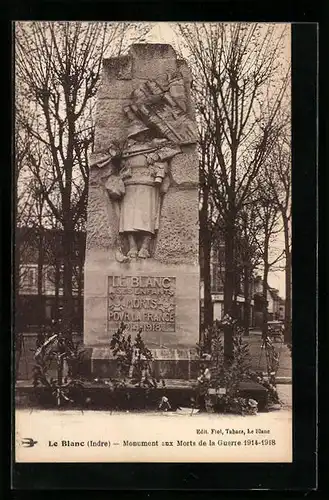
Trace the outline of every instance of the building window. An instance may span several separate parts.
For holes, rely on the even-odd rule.
[[[21,284],[22,288],[28,288],[30,289],[36,287],[36,268],[24,266],[21,271]]]
[[[55,269],[53,267],[49,267],[51,268],[48,268],[46,273],[47,281],[54,285],[55,281]]]

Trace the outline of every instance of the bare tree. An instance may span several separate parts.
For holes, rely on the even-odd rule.
[[[268,167],[268,181],[280,214],[283,226],[285,263],[285,289],[286,293],[285,308],[285,343],[291,341],[291,258],[291,147],[289,129],[284,133],[273,149],[271,156],[271,160]]]
[[[93,113],[104,53],[117,56],[136,36],[136,26],[128,23],[78,22],[17,22],[15,43],[16,51],[15,58],[17,90],[16,102],[20,110],[19,119],[21,128],[35,140],[39,148],[42,148],[42,162],[35,152],[35,147],[29,150],[29,166],[31,174],[38,184],[53,218],[59,223],[63,231],[63,294],[64,300],[63,317],[65,330],[70,336],[72,312],[73,240],[74,231],[85,221],[88,184],[87,158],[93,146],[94,136]]]
[[[16,189],[15,196],[16,206],[15,221],[17,229],[29,225],[33,209],[32,194],[26,179],[26,173],[24,169],[29,147],[27,135],[18,130],[15,137],[15,169]],[[22,232],[16,231],[15,244],[15,256],[16,266],[15,266],[16,282],[17,286],[23,277],[21,275],[22,269],[20,264],[22,259],[24,239],[22,237]]]
[[[237,243],[237,262],[241,264],[242,275],[243,279],[244,313],[243,317],[244,331],[245,336],[249,336],[251,309],[252,291],[252,287],[254,272],[261,263],[261,253],[258,247],[258,238],[262,229],[261,221],[259,215],[257,200],[253,199],[249,203],[245,205],[237,223],[237,230],[238,234]]]
[[[204,298],[204,313],[203,326],[206,330],[213,325],[213,310],[211,292],[211,256],[213,236],[213,228],[214,224],[213,217],[213,206],[211,198],[209,177],[214,164],[214,157],[209,134],[206,128],[201,128],[199,145],[200,153],[199,155],[200,159],[199,169],[200,175],[200,209],[199,214],[201,231],[200,232],[200,239],[201,249],[200,256],[202,260]]]
[[[282,71],[282,57],[287,30],[285,26],[281,26],[238,23],[225,24],[213,23],[203,23],[183,24],[179,23],[178,28],[179,35],[183,38],[193,71],[193,89],[199,111],[202,115],[201,125],[206,127],[211,137],[216,159],[213,174],[210,180],[212,200],[222,220],[222,231],[225,247],[224,312],[235,316],[234,292],[237,272],[236,266],[237,240],[237,219],[244,206],[253,194],[253,182],[257,177],[277,138],[282,126],[281,122],[277,120],[289,82],[289,67]],[[232,328],[228,327],[224,339],[225,360],[230,361],[233,351]]]
[[[263,285],[262,295],[263,311],[263,321],[262,332],[263,336],[267,336],[268,326],[268,306],[267,301],[269,290],[269,272],[275,265],[283,259],[284,253],[280,246],[276,247],[277,236],[282,232],[282,227],[280,223],[280,215],[279,208],[276,202],[276,198],[275,193],[272,189],[272,182],[266,174],[266,169],[264,175],[257,179],[257,195],[258,219],[261,230],[255,234],[255,241],[257,242],[258,250],[262,263],[261,265],[263,273],[262,281]]]
[[[15,137],[15,145],[14,170],[16,183],[15,196],[15,225],[16,227],[15,236],[15,318],[16,332],[18,333],[22,325],[22,309],[19,304],[19,295],[20,287],[27,276],[26,269],[22,264],[26,258],[29,242],[32,238],[31,229],[27,228],[30,224],[32,218],[33,208],[33,195],[26,177],[25,164],[27,159],[29,146],[27,134],[21,130],[17,130]],[[20,354],[21,342],[16,340],[17,356],[16,363],[18,363]],[[16,365],[16,369],[18,372],[18,365]]]
[[[45,282],[44,282],[46,262],[47,262],[45,250],[46,246],[46,234],[51,218],[51,210],[46,202],[45,191],[47,187],[47,181],[46,177],[42,188],[36,177],[31,175],[31,169],[30,158],[33,151],[34,168],[38,170],[41,179],[43,175],[42,165],[44,149],[24,128],[20,127],[20,121],[17,115],[16,126],[15,162],[16,168],[16,214],[15,221],[16,225],[15,238],[15,279],[16,301],[15,316],[18,330],[25,324],[23,301],[21,294],[34,294],[36,289],[38,300],[38,307],[34,307],[33,312],[37,324],[41,325],[43,321]],[[36,269],[31,268],[30,264],[36,265]]]

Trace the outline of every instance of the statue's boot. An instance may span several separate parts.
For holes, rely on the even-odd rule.
[[[149,258],[150,256],[150,255],[149,251],[145,248],[141,248],[138,254],[138,257],[141,258]]]
[[[121,250],[117,250],[115,254],[115,256],[116,260],[120,263],[127,262],[129,259],[129,257],[123,254]]]
[[[137,249],[133,249],[129,250],[129,251],[127,255],[130,258],[137,258],[138,253]]]

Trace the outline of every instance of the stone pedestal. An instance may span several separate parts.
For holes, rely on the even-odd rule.
[[[118,246],[119,205],[110,198],[103,182],[106,169],[91,167],[90,174],[87,224],[87,243],[84,281],[84,344],[92,348],[91,367],[94,375],[110,376],[113,366],[109,346],[110,338],[123,320],[133,337],[142,327],[142,337],[149,348],[153,351],[154,367],[157,374],[167,378],[195,378],[197,367],[195,347],[199,339],[199,285],[198,166],[196,144],[182,144],[180,153],[175,155],[170,162],[170,186],[162,201],[159,226],[153,245],[151,257],[146,259],[139,258],[120,263],[115,258]],[[184,61],[178,60],[172,47],[168,45],[148,44],[133,45],[127,57],[104,60],[102,81],[98,96],[94,158],[103,153],[113,141],[123,141],[127,135],[128,122],[124,109],[131,101],[131,93],[145,81],[163,79],[166,74],[184,76],[184,96],[181,87],[176,98],[182,100],[186,115],[193,121],[193,109],[190,97],[190,80],[189,71]]]

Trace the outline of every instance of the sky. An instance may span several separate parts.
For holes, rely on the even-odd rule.
[[[145,37],[143,41],[150,43],[166,43],[175,46],[179,45],[179,41],[173,29],[173,23],[161,22],[156,23],[152,23],[153,25],[150,31]],[[278,290],[281,297],[285,299],[285,274],[283,270],[277,270],[275,271],[271,271],[269,277],[269,285]],[[285,58],[289,63],[291,59],[291,47],[290,38],[288,35],[285,45]],[[283,248],[284,243],[283,236],[279,235],[275,246]],[[284,263],[283,261],[280,265],[281,267]]]

